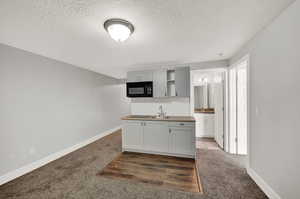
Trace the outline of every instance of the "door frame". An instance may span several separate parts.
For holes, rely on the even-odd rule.
[[[223,142],[223,150],[227,152],[228,143],[226,139],[227,139],[229,131],[229,117],[228,119],[229,113],[229,109],[228,102],[229,104],[228,97],[229,93],[227,92],[229,91],[228,88],[229,88],[228,83],[228,67],[215,67],[217,68],[213,68],[207,69],[208,68],[200,69],[196,69],[190,70],[190,114],[193,115],[194,115],[194,86],[195,86],[193,81],[195,73],[198,72],[202,73],[209,72],[222,72],[223,74],[223,78],[222,82],[223,86],[223,109],[224,107],[223,114],[223,133],[224,137]]]
[[[250,96],[251,92],[250,77],[251,77],[250,72],[250,68],[251,64],[250,59],[250,55],[248,54],[246,54],[236,61],[231,64],[230,65],[228,68],[228,73],[227,71],[228,75],[230,70],[231,69],[235,67],[245,61],[249,62],[248,63],[246,67],[247,77],[247,117],[247,145],[246,166],[248,169],[250,162],[250,122],[250,117],[251,105],[250,100],[251,100]],[[228,111],[230,107],[229,98],[229,92],[228,93]],[[228,134],[230,130],[230,129],[229,125],[228,126]],[[228,119],[230,118],[229,111],[228,112]],[[229,83],[228,83],[227,88],[229,91]],[[228,82],[229,82],[229,74],[228,76]],[[228,123],[229,124],[229,121]]]

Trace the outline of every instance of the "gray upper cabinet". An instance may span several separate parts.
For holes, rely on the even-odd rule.
[[[157,70],[153,72],[153,93],[154,97],[158,98],[161,97],[166,97],[167,95],[167,70],[163,70],[165,69],[161,70]]]
[[[178,68],[167,70],[168,69],[163,69],[151,71],[150,70],[146,71],[133,71],[127,73],[127,82],[140,82],[153,81],[153,97],[157,98],[166,97],[190,97],[190,72],[189,67],[178,67]]]
[[[179,68],[175,68],[175,95],[179,97],[189,97],[190,95],[190,72],[189,67],[183,67]]]
[[[127,73],[127,82],[140,82],[153,81],[153,71],[149,71],[150,70],[146,71],[132,71]]]

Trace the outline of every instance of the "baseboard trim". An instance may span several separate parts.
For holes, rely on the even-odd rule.
[[[0,185],[4,184],[23,175],[43,166],[70,153],[83,147],[91,143],[108,135],[122,128],[119,126],[114,128],[103,132],[102,133],[95,136],[84,141],[67,148],[52,154],[34,162],[24,166],[20,168],[10,172],[2,176],[0,176]]]
[[[253,179],[256,183],[270,199],[281,199],[281,197],[266,183],[263,179],[263,178],[258,175],[252,168],[248,167],[247,170],[248,175]]]

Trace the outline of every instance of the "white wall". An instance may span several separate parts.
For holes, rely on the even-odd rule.
[[[60,62],[0,44],[0,138],[0,176],[59,151],[95,136],[105,131],[121,125],[120,117],[129,114],[129,104],[127,99],[125,99],[125,87],[118,80]]]
[[[220,60],[218,61],[212,61],[202,62],[187,64],[189,65],[191,70],[196,70],[205,69],[209,70],[210,69],[223,68],[227,68],[229,64],[228,61],[229,60]]]
[[[249,134],[250,142],[250,170],[255,173],[251,176],[257,175],[256,180],[260,178],[260,183],[273,199],[279,196],[283,199],[298,199],[300,195],[300,191],[299,187],[300,183],[300,146],[299,142],[300,138],[300,78],[300,59],[299,55],[300,51],[300,1],[298,0],[283,12],[275,21],[259,34],[236,54],[230,61],[232,63],[249,53],[250,57],[250,130]]]
[[[178,116],[176,115],[183,116],[190,116],[190,105],[189,98],[172,98],[152,99],[145,99],[147,98],[141,99],[142,98],[138,99],[131,99],[131,114],[134,115],[156,115],[159,111],[159,106],[162,105],[165,112],[167,112],[167,115],[174,116]]]

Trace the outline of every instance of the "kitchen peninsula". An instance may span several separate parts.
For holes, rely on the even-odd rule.
[[[195,119],[190,116],[166,116],[162,117],[147,115],[130,115],[122,118],[123,121],[122,148],[123,151],[139,152],[144,153],[156,154],[173,156],[195,158]]]

